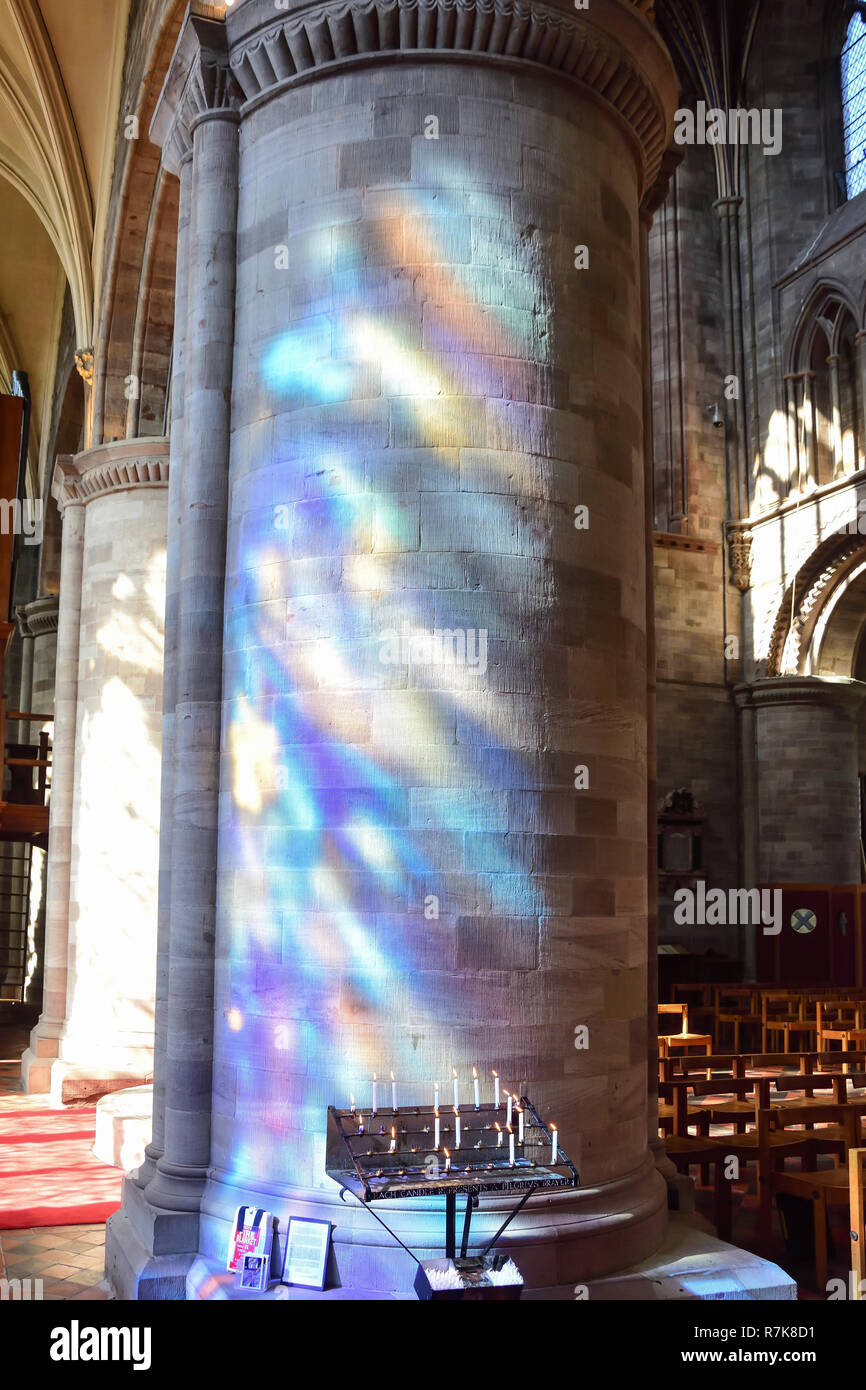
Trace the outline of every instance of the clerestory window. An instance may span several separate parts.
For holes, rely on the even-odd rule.
[[[842,102],[845,152],[845,174],[847,197],[851,199],[866,190],[866,7],[855,12],[848,27],[841,57]]]

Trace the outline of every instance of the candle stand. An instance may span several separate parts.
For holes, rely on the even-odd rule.
[[[559,1145],[553,1160],[554,1137],[526,1096],[520,1098],[524,1122],[524,1140],[518,1143],[515,1123],[514,1163],[505,1126],[505,1107],[488,1104],[460,1110],[460,1145],[457,1149],[455,1116],[440,1112],[439,1149],[434,1147],[436,1113],[433,1108],[412,1106],[362,1113],[333,1107],[328,1108],[326,1172],[341,1187],[341,1198],[351,1192],[420,1266],[415,1284],[420,1297],[519,1297],[521,1284],[511,1285],[511,1293],[498,1281],[504,1259],[491,1253],[504,1231],[532,1195],[540,1190],[578,1187],[580,1178],[573,1163]],[[372,1207],[378,1201],[445,1196],[445,1261],[421,1262],[398,1238]],[[520,1196],[520,1200],[479,1255],[468,1256],[471,1218],[481,1196],[499,1191]],[[466,1196],[459,1258],[457,1254],[457,1196]],[[461,1287],[437,1287],[446,1276],[441,1266],[448,1265]]]

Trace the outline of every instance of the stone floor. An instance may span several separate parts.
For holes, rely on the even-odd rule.
[[[105,1225],[81,1225],[0,1231],[0,1279],[42,1280],[41,1294],[45,1301],[81,1301],[108,1300],[113,1296],[103,1278],[105,1235]],[[20,1078],[20,1056],[27,1044],[27,1032],[0,1026],[0,1109],[26,1106],[28,1099],[23,1094]],[[45,1097],[32,1097],[34,1104],[44,1106]],[[38,1297],[38,1287],[31,1286],[31,1297]]]

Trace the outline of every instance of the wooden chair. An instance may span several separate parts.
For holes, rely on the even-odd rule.
[[[754,987],[740,986],[722,986],[715,990],[715,1034],[718,1047],[722,1044],[723,1030],[729,1026],[732,1031],[732,1043],[734,1052],[740,1053],[741,1034],[744,1030],[751,1033],[755,1040],[762,1027],[762,1019],[759,1003],[759,993]]]
[[[772,1195],[783,1193],[810,1200],[813,1205],[816,1286],[820,1291],[827,1288],[827,1220],[829,1207],[847,1204],[850,1200],[850,1155],[859,1142],[859,1119],[855,1111],[846,1104],[819,1108],[764,1111],[759,1117],[760,1148],[759,1173],[763,1167],[761,1197],[760,1230],[762,1239],[766,1240],[770,1232]],[[780,1121],[784,1124],[784,1134],[790,1125],[826,1122],[826,1128],[806,1132],[806,1139],[814,1141],[814,1155],[821,1151],[839,1153],[848,1160],[844,1165],[826,1169],[805,1168],[799,1172],[774,1171],[770,1141]]]
[[[861,1002],[846,1000],[817,1000],[816,1005],[816,1045],[818,1050],[824,1050],[830,1042],[839,1041],[844,1044],[852,1032],[864,1032],[864,1008]]]
[[[766,991],[761,996],[762,1014],[761,1036],[763,1052],[770,1051],[770,1041],[782,1037],[782,1051],[791,1052],[791,1034],[806,1038],[808,1047],[816,1030],[816,1025],[807,1015],[809,1003],[805,995],[792,995],[786,991]]]
[[[660,1082],[660,1096],[664,1094],[665,1103],[670,1105],[674,1115],[673,1132],[665,1140],[665,1151],[680,1173],[687,1173],[692,1165],[700,1168],[701,1181],[707,1182],[709,1167],[714,1169],[713,1196],[713,1220],[720,1239],[731,1241],[731,1185],[725,1177],[725,1156],[706,1131],[706,1117],[688,1107],[689,1081]],[[689,1126],[697,1124],[700,1132],[696,1135],[689,1134]]]
[[[673,1048],[697,1046],[702,1047],[707,1054],[712,1053],[713,1039],[711,1034],[701,1033],[693,1033],[689,1032],[688,1003],[658,1004],[659,1021],[670,1015],[678,1015],[681,1021],[681,1032],[674,1034],[659,1034],[659,1052],[662,1057],[670,1056]]]

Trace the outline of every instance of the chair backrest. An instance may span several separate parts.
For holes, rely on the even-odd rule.
[[[828,1097],[828,1103],[841,1105],[846,1103],[847,1089],[847,1078],[840,1073],[789,1073],[772,1079],[771,1088],[777,1091],[788,1093],[802,1093],[805,1097],[812,1098],[815,1090],[830,1092],[832,1102]]]
[[[684,1034],[688,1032],[688,1005],[686,1002],[678,1003],[660,1004],[657,1006],[660,1023],[663,1016],[674,1015],[678,1015],[681,1020],[681,1032]]]
[[[724,1095],[736,1098],[753,1100],[756,1110],[769,1107],[769,1078],[745,1078],[724,1077],[714,1080],[676,1079],[660,1087],[660,1095],[663,1091],[673,1104],[673,1131],[678,1136],[686,1135],[689,1123],[695,1121],[689,1116],[688,1103],[689,1092],[695,1097]]]
[[[866,1299],[866,1207],[866,1194],[863,1189],[866,1184],[866,1148],[851,1148],[848,1155],[849,1163],[849,1191],[851,1254],[853,1278],[852,1298],[858,1300]]]

